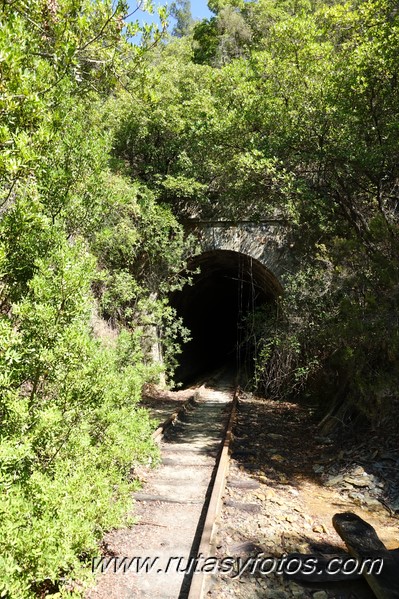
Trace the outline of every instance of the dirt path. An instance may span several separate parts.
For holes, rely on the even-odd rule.
[[[197,392],[194,403],[179,421],[169,429],[161,445],[162,464],[154,471],[148,473],[147,480],[141,492],[135,495],[136,503],[134,511],[139,523],[131,528],[115,531],[107,535],[104,541],[109,556],[128,557],[126,564],[130,564],[127,570],[114,572],[114,562],[99,576],[97,586],[88,593],[87,599],[126,599],[130,598],[175,599],[186,596],[189,581],[185,574],[185,568],[193,549],[192,545],[203,513],[203,507],[229,413],[228,407],[232,399],[232,388],[227,381],[221,381],[216,388],[200,388]],[[137,572],[138,561],[131,562],[133,557],[139,558],[142,564],[147,557],[147,565],[153,564],[150,572]]]

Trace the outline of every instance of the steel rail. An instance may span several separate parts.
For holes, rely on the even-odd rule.
[[[197,389],[192,396],[191,396],[177,409],[162,423],[158,425],[157,429],[152,433],[152,437],[155,442],[159,443],[169,426],[173,425],[179,417],[183,412],[187,411],[189,405],[194,404],[200,392]]]
[[[205,520],[202,531],[198,554],[208,557],[214,556],[215,552],[214,539],[216,528],[216,521],[221,509],[223,493],[224,492],[230,459],[230,447],[232,439],[232,431],[234,423],[238,398],[239,388],[236,387],[233,394],[232,404],[230,416],[225,431],[221,449],[217,462],[216,471],[214,478]],[[205,572],[194,572],[191,582],[188,594],[187,599],[202,599],[205,595],[207,591],[207,577]]]

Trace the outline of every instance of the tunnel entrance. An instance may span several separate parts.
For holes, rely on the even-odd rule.
[[[170,302],[185,325],[191,332],[192,340],[184,345],[175,376],[176,382],[188,383],[196,376],[228,363],[235,368],[248,371],[253,360],[253,349],[247,338],[248,326],[256,308],[266,305],[273,309],[277,297],[282,291],[281,286],[276,277],[256,259],[238,252],[226,250],[213,250],[191,258],[186,269],[189,274],[199,270],[198,274],[192,274],[193,285],[186,284],[182,290],[172,294]]]

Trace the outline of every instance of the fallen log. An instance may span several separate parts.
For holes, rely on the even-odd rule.
[[[334,528],[345,543],[350,554],[357,559],[361,561],[382,559],[383,563],[381,571],[379,574],[364,568],[362,573],[371,588],[377,599],[399,599],[399,559],[396,552],[390,552],[385,546],[379,538],[375,530],[371,525],[355,514],[350,512],[335,514],[332,519]]]

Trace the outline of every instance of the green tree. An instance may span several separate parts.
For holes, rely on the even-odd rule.
[[[151,67],[151,78],[146,81],[120,130],[116,151],[128,161],[133,175],[143,179],[180,218],[191,216],[258,219],[277,216],[285,222],[296,253],[299,287],[286,278],[285,322],[276,323],[276,345],[267,345],[267,328],[259,333],[266,343],[263,380],[268,386],[270,367],[278,370],[286,386],[275,385],[275,392],[296,393],[330,381],[330,398],[338,394],[341,379],[350,381],[343,394],[365,413],[377,413],[382,392],[376,380],[387,380],[392,390],[396,384],[394,360],[398,340],[388,314],[397,314],[398,228],[396,200],[398,139],[396,121],[398,111],[397,62],[398,16],[388,1],[367,1],[347,5],[339,2],[277,2],[266,0],[256,3],[211,5],[216,17],[195,25],[191,52],[188,42],[168,45]],[[230,17],[249,31],[246,39],[228,36],[234,29]],[[223,55],[223,44],[226,39],[232,43]],[[369,371],[374,371],[375,388],[370,380]]]
[[[180,38],[185,36],[189,34],[194,23],[191,11],[191,4],[190,0],[179,0],[172,2],[170,8],[170,15],[177,21],[172,31],[172,35]]]
[[[152,442],[148,414],[138,407],[143,383],[154,380],[161,367],[152,364],[146,352],[148,340],[145,318],[159,322],[168,318],[161,312],[164,296],[178,270],[177,257],[183,246],[180,229],[168,210],[156,207],[153,194],[125,178],[121,164],[114,164],[111,155],[114,133],[112,114],[116,96],[132,84],[134,72],[144,68],[145,54],[157,41],[161,32],[146,26],[141,47],[130,45],[129,38],[140,30],[137,24],[125,26],[123,20],[128,10],[125,3],[33,0],[28,7],[19,1],[1,6],[0,50],[2,73],[0,84],[0,200],[1,210],[0,233],[0,411],[2,422],[0,435],[1,553],[0,595],[27,598],[65,590],[61,578],[80,574],[82,556],[93,551],[104,530],[122,522],[136,484],[131,475],[133,463],[156,461],[157,452]],[[127,319],[127,307],[120,291],[114,295],[112,309],[117,316],[113,328],[100,320],[100,306],[105,305],[113,264],[100,243],[110,228],[110,213],[114,208],[113,221],[127,227],[126,235],[116,239],[109,253],[116,253],[127,239],[131,241],[133,256],[123,253],[130,286],[138,293],[140,305]],[[158,271],[158,297],[151,297],[148,281],[137,281],[145,267]]]

